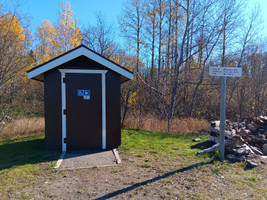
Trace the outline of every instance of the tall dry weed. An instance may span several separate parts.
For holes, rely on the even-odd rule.
[[[133,116],[128,116],[124,124],[124,128],[142,129],[147,130],[153,131],[166,132],[168,131],[167,122],[166,120],[161,120],[153,116],[149,115],[145,116],[142,116],[142,119],[139,119],[139,117]],[[202,119],[188,118],[184,118],[186,119],[173,119],[172,124],[170,128],[170,132],[176,133],[179,134],[186,134],[194,132],[195,133],[204,132],[208,132],[209,124],[210,123],[206,120]]]
[[[44,118],[42,117],[33,117],[29,118],[23,117],[25,118],[14,119],[7,123],[0,123],[0,140],[4,140],[16,137],[16,136],[29,135],[27,134],[38,133],[44,131],[45,127]],[[130,116],[125,120],[124,128],[142,129],[146,130],[164,132],[168,132],[167,125],[167,120],[162,120],[150,115],[142,116],[142,119],[135,116]],[[170,131],[174,133],[181,134],[186,134],[194,132],[208,132],[209,124],[207,120],[202,120],[191,118],[187,118],[183,119],[173,119]]]
[[[29,118],[23,117],[24,118],[14,119],[7,123],[3,123],[3,121],[0,125],[0,140],[4,140],[16,137],[16,136],[29,135],[27,134],[38,133],[44,131],[45,127],[44,118],[42,117],[33,117]]]

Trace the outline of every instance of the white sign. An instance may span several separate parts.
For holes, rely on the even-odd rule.
[[[226,88],[226,81],[227,77],[241,77],[242,75],[242,68],[234,67],[226,67],[214,66],[210,66],[209,71],[209,75],[214,76],[221,76],[221,93],[220,112],[220,143],[219,150],[220,158],[223,162],[224,158],[225,146],[224,140],[225,142],[225,116]]]
[[[90,96],[83,96],[83,99],[88,100],[90,99]]]
[[[242,68],[236,67],[222,67],[214,66],[210,66],[209,69],[209,75],[213,76],[217,76],[234,77],[241,77],[242,75]]]

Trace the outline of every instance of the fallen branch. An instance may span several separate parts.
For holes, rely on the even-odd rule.
[[[217,127],[210,126],[209,129],[210,131],[215,133],[220,134],[220,129],[221,128]],[[231,138],[235,135],[230,131],[229,131],[225,130],[225,135],[227,138]]]
[[[218,142],[217,144],[216,144],[211,147],[198,152],[197,151],[197,155],[211,152],[218,150],[220,145]]]
[[[251,153],[256,154],[263,155],[263,153],[262,152],[258,150],[254,147],[248,144],[242,137],[243,136],[240,136],[240,140],[245,143],[247,147],[251,150]]]
[[[198,152],[197,151],[197,155],[211,152],[215,151],[219,149],[220,143],[218,143],[214,145],[213,146]],[[226,141],[225,139],[225,146],[229,146],[231,144],[231,140],[227,139]]]

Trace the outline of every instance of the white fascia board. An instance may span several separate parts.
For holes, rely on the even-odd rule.
[[[102,57],[90,51],[85,48],[82,48],[83,54],[84,55],[89,58],[99,63],[104,66],[105,66],[114,71],[132,80],[133,80],[133,74],[127,71],[113,63]]]
[[[85,73],[89,74],[87,73],[92,74],[100,74],[105,73],[103,74],[107,73],[108,70],[95,70],[87,69],[89,70],[85,69],[58,69],[60,72],[65,73],[78,73],[82,74]]]
[[[55,67],[65,63],[69,61],[82,55],[81,48],[79,48],[75,50],[52,61],[28,73],[28,79],[32,78],[36,76],[52,69]]]
[[[114,71],[121,75],[133,80],[133,74],[111,62],[104,58],[94,53],[83,47],[81,47],[60,57],[34,70],[29,72],[28,75],[28,79],[30,79],[45,72],[54,68],[55,67],[65,63],[82,55],[83,55]]]

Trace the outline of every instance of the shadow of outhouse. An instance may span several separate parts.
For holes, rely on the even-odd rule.
[[[2,170],[11,168],[17,166],[21,166],[27,164],[35,164],[43,162],[53,161],[58,159],[60,152],[53,151],[49,151],[45,150],[45,140],[43,139],[33,139],[35,140],[25,141],[21,141],[17,142],[13,140],[4,144],[0,145],[0,171]]]

